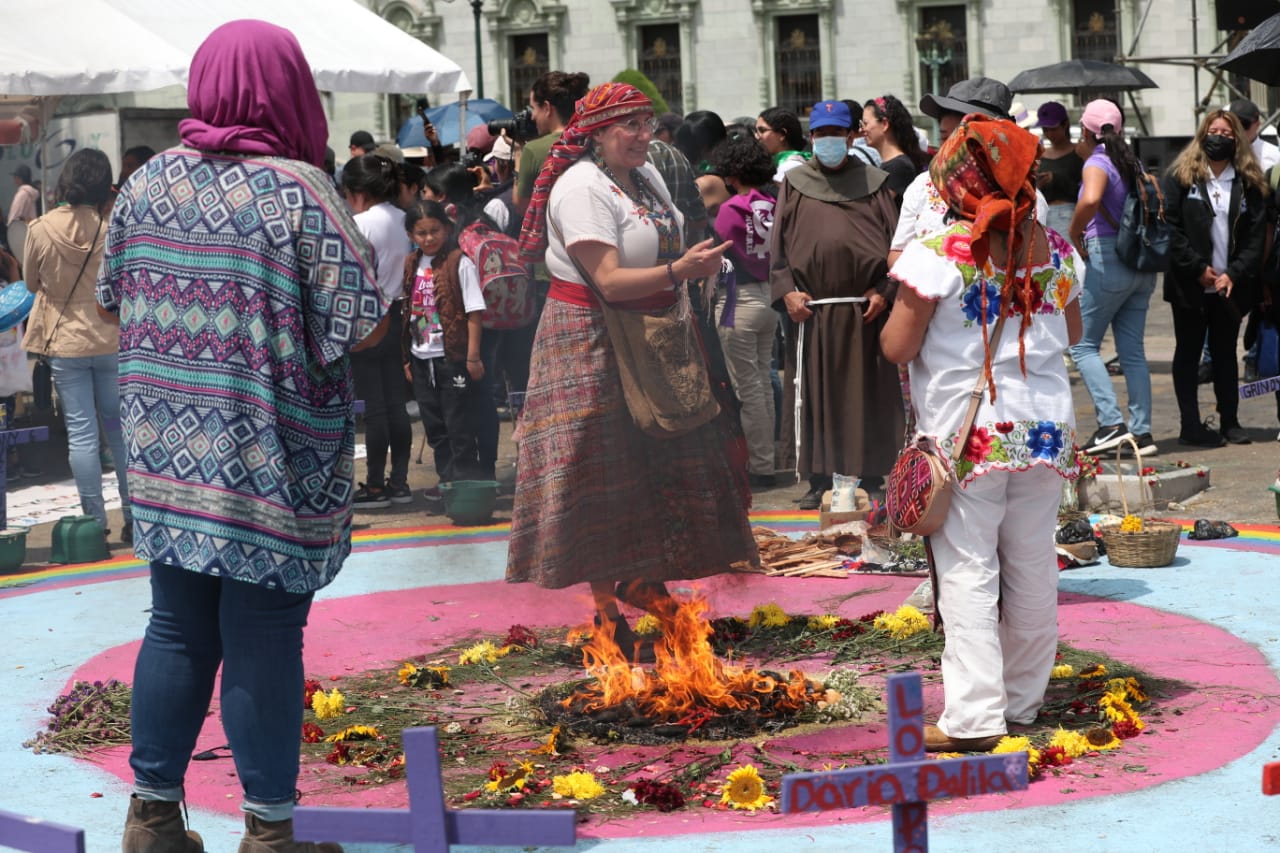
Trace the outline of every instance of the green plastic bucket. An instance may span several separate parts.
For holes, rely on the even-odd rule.
[[[25,528],[8,528],[0,530],[0,573],[14,572],[20,568],[25,561],[26,551],[26,538],[29,531]]]
[[[445,513],[456,525],[469,526],[484,524],[491,520],[498,493],[499,482],[495,480],[461,480],[439,484],[445,506]]]

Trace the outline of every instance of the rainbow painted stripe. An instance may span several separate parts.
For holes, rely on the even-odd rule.
[[[131,556],[120,556],[107,561],[81,564],[36,567],[0,576],[0,599],[62,587],[144,576],[147,571],[146,563]],[[358,553],[379,550],[496,542],[506,540],[510,529],[509,522],[480,527],[461,527],[446,525],[366,530],[353,533],[353,551]],[[1241,534],[1237,538],[1202,542],[1187,539],[1185,535],[1193,526],[1193,521],[1175,520],[1184,527],[1184,536],[1180,544],[1201,547],[1280,554],[1280,525],[1235,525]],[[750,513],[750,523],[766,526],[781,533],[804,533],[815,529],[819,513],[795,511],[764,511]]]

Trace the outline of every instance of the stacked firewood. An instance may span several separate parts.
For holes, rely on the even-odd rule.
[[[765,574],[772,576],[805,577],[848,577],[848,572],[843,566],[846,556],[855,556],[861,551],[861,537],[850,533],[825,533],[812,534],[800,540],[795,540],[765,527],[754,527],[753,532]]]

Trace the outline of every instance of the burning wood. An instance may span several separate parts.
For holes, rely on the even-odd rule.
[[[660,616],[664,634],[654,641],[656,663],[651,671],[632,666],[613,641],[611,624],[595,631],[583,649],[584,665],[594,681],[579,687],[547,711],[578,729],[573,720],[600,723],[613,730],[620,724],[631,729],[649,729],[649,740],[698,734],[714,737],[737,735],[763,728],[778,729],[791,724],[790,718],[824,698],[823,688],[794,669],[785,677],[779,673],[744,669],[728,665],[715,656],[709,641],[713,629],[705,616],[709,605],[701,598],[684,601]]]

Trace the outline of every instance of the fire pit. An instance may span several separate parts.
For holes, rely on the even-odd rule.
[[[742,738],[761,731],[774,732],[798,724],[800,715],[824,697],[824,688],[794,669],[788,675],[731,666],[715,656],[709,641],[713,629],[705,616],[708,606],[704,599],[693,598],[661,616],[662,636],[655,641],[656,664],[650,670],[635,666],[624,657],[608,630],[596,630],[582,649],[584,665],[591,679],[573,684],[553,685],[542,692],[537,701],[549,724],[559,724],[569,731],[596,739],[646,744],[680,741],[693,737],[708,739]]]

